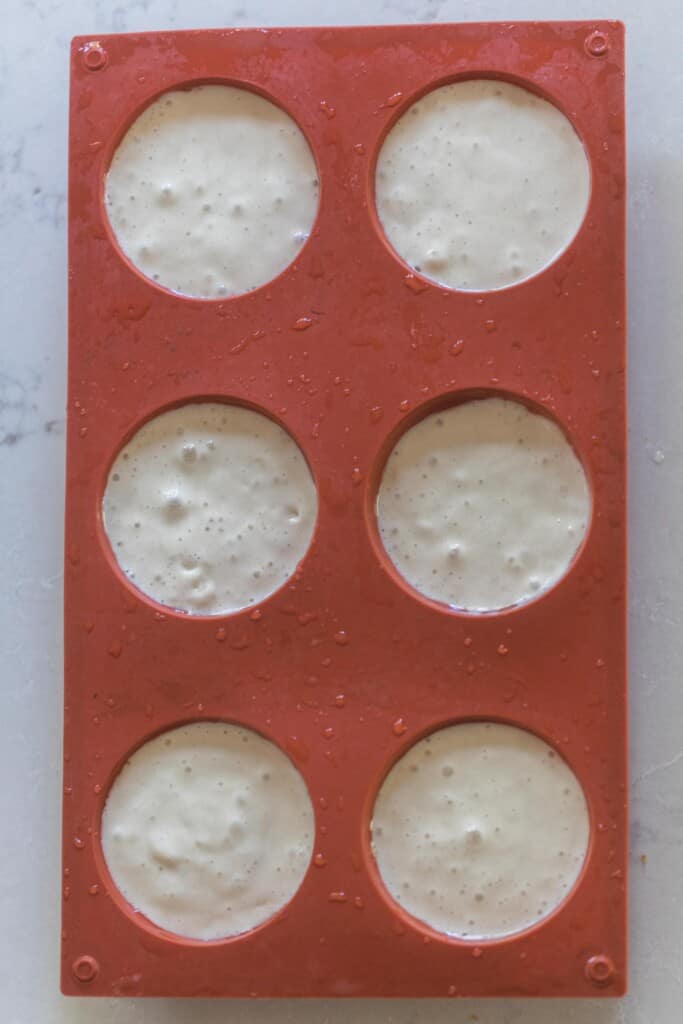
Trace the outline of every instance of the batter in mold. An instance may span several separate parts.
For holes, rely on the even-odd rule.
[[[590,514],[590,496],[583,468],[560,428],[543,415],[534,413],[521,403],[501,398],[489,398],[461,403],[426,417],[401,437],[387,461],[377,497],[377,520],[382,542],[392,562],[410,585],[429,598],[465,611],[482,612],[501,609],[533,598],[558,581],[566,571],[583,539]]]
[[[309,147],[299,128],[280,108],[250,91],[222,85],[201,85],[188,90],[167,92],[147,108],[127,131],[115,153],[106,179],[105,203],[111,225],[122,251],[143,274],[169,289],[188,296],[215,298],[247,292],[273,279],[294,259],[312,228],[318,205],[317,170]]]
[[[287,432],[264,415],[236,405],[208,402],[187,404],[164,413],[147,422],[122,449],[111,467],[102,503],[103,524],[119,566],[137,588],[160,603],[189,613],[211,615],[230,613],[264,599],[290,578],[310,544],[317,511],[317,494],[303,454]]]
[[[309,796],[300,774],[278,748],[250,730],[224,723],[198,722],[163,733],[140,747],[124,766],[111,787],[103,813],[101,832],[103,853],[112,878],[127,901],[153,923],[180,936],[209,941],[241,933],[266,921],[293,898],[311,861],[314,833],[314,818]]]
[[[453,83],[433,90],[410,107],[388,134],[379,155],[376,174],[376,200],[379,217],[388,239],[398,254],[419,273],[449,288],[468,290],[493,290],[516,284],[547,266],[568,246],[581,225],[589,201],[590,171],[584,148],[569,121],[555,106],[523,88],[498,80],[476,79]]]
[[[567,896],[581,872],[589,841],[589,817],[583,792],[568,764],[536,736],[522,729],[497,723],[475,722],[446,727],[417,743],[391,770],[379,792],[372,819],[372,846],[380,875],[390,895],[409,913],[435,930],[467,940],[491,939],[523,930],[548,916]]]

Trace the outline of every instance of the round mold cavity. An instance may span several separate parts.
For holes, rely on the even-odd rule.
[[[137,747],[115,773],[102,806],[97,854],[103,876],[109,879],[114,900],[143,927],[162,938],[191,944],[237,940],[269,924],[294,898],[308,870],[314,847],[315,823],[311,797],[298,769],[277,745],[250,728],[226,721],[202,720],[177,725],[156,734]]]
[[[446,289],[485,292],[512,287],[533,278],[553,264],[573,242],[585,219],[591,194],[591,171],[585,148],[572,123],[551,98],[547,98],[530,83],[517,83],[497,76],[459,78],[430,87],[400,109],[383,138],[374,166],[374,203],[379,226],[392,252],[414,272]]]
[[[319,206],[319,175],[311,147],[297,122],[272,98],[241,84],[211,81],[186,83],[153,98],[127,127],[112,154],[103,185],[104,215],[115,245],[127,263],[151,283],[184,298],[225,301],[271,283],[295,261],[313,229]]]
[[[525,398],[507,392],[476,389],[446,394],[420,407],[388,437],[369,482],[367,518],[374,549],[398,585],[440,609],[471,616],[514,611],[547,594],[566,577],[581,552],[589,532],[592,513],[591,488],[583,463],[562,427],[546,411]]]
[[[256,606],[279,591],[294,574],[311,546],[317,520],[318,501],[316,484],[302,450],[287,430],[270,415],[238,400],[202,398],[171,406],[149,417],[127,437],[109,467],[101,498],[100,519],[104,547],[129,587],[162,609],[197,618],[225,616]]]
[[[382,780],[369,809],[368,864],[382,897],[409,924],[432,936],[466,944],[508,941],[542,926],[563,910],[580,884],[589,861],[592,838],[591,814],[581,784],[568,763],[544,738],[516,724],[495,720],[467,720],[438,726],[402,750]]]

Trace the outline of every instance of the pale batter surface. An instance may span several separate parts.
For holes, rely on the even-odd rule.
[[[504,724],[475,722],[446,727],[417,743],[391,770],[379,792],[372,819],[372,845],[379,872],[390,895],[409,913],[436,930],[468,940],[496,938],[525,929],[550,914],[567,897],[582,868],[589,841],[589,815],[581,786],[566,762],[534,734]]]
[[[561,429],[545,416],[531,412],[525,405],[508,399],[490,398],[462,403],[426,417],[405,433],[389,456],[381,481],[377,501],[377,519],[382,542],[392,562],[410,585],[429,598],[466,611],[494,611],[529,600],[557,582],[567,570],[584,537],[590,515],[590,493],[583,468]]]
[[[585,149],[569,121],[554,105],[519,87],[503,81],[476,79],[449,84],[429,92],[408,109],[389,133],[380,151],[376,174],[376,199],[378,214],[388,240],[401,258],[422,275],[450,288],[466,290],[493,290],[516,284],[547,266],[569,245],[580,227],[589,201],[590,173]]]
[[[317,171],[311,151],[300,129],[282,109],[248,90],[222,85],[201,85],[188,90],[167,92],[143,111],[124,136],[113,157],[106,180],[105,203],[112,229],[123,252],[142,273],[167,289],[189,296],[215,298],[243,293],[269,282],[292,262],[308,236],[316,215],[318,203]]]
[[[224,723],[198,722],[163,733],[139,748],[124,766],[112,785],[103,813],[101,834],[104,857],[114,882],[131,906],[160,927],[178,935],[206,941],[243,933],[264,922],[290,901],[301,883],[313,853],[314,815],[304,782],[290,761],[276,746],[250,730]]]
[[[218,615],[235,611],[265,599],[293,575],[311,540],[317,512],[317,495],[312,476],[302,453],[289,434],[263,414],[236,405],[208,402],[188,404],[165,412],[144,424],[119,453],[111,467],[102,503],[103,524],[118,565],[137,588],[160,603],[193,614]]]

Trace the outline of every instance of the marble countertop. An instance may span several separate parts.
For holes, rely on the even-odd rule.
[[[683,405],[678,374],[683,374],[683,91],[683,12],[668,0],[517,0],[345,0],[202,0],[5,0],[0,53],[0,194],[2,339],[0,343],[0,458],[2,546],[5,585],[0,600],[3,709],[0,872],[0,1016],[5,1024],[212,1022],[326,1024],[412,1024],[420,1019],[457,1024],[676,1024],[683,1004],[683,901],[680,878],[683,865],[683,630],[681,626],[683,539],[678,513],[683,507]],[[597,15],[626,21],[628,60],[630,504],[631,840],[631,990],[622,1002],[477,1001],[227,1002],[67,1000],[58,995],[61,696],[61,617],[66,319],[66,180],[68,45],[73,34],[152,29],[307,23],[323,24],[593,17]]]

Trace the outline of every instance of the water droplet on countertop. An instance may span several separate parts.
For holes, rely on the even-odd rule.
[[[661,450],[657,449],[652,455],[652,459],[657,465],[661,465],[665,459],[665,455]]]
[[[399,717],[392,725],[392,731],[396,736],[400,736],[404,734],[407,730],[407,725],[403,717]]]
[[[341,646],[346,646],[349,642],[349,638],[347,632],[344,630],[340,630],[334,634],[334,639],[335,643]]]
[[[325,867],[327,864],[327,860],[322,853],[316,853],[313,859],[314,865],[319,868]]]

